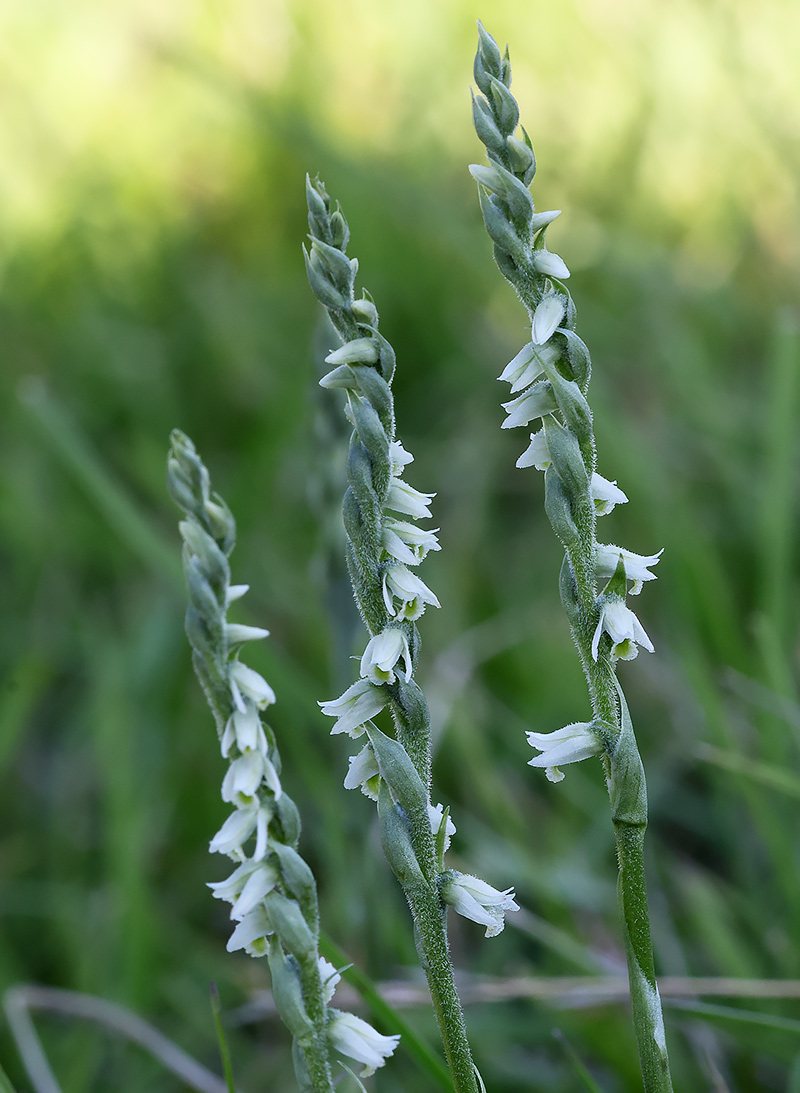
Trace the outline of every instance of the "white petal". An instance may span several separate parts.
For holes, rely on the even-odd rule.
[[[544,429],[540,429],[538,432],[530,434],[530,444],[528,448],[517,460],[516,467],[521,468],[532,466],[539,470],[545,471],[552,461],[547,443]]]
[[[257,809],[249,805],[249,807],[237,809],[225,820],[222,826],[212,839],[209,845],[209,852],[228,854],[241,848],[255,829],[257,821]]]
[[[392,441],[389,446],[389,455],[391,467],[391,474],[394,476],[400,476],[405,466],[414,461],[414,456],[404,448],[401,441]]]
[[[604,515],[610,513],[616,505],[628,502],[628,497],[617,486],[616,481],[612,482],[595,472],[593,472],[591,480],[591,493],[597,515]]]
[[[331,1002],[335,992],[336,987],[341,979],[341,974],[332,964],[323,957],[319,957],[319,969],[322,986],[323,994],[326,1005]]]
[[[327,355],[324,362],[336,366],[344,364],[375,364],[378,359],[378,350],[374,341],[370,338],[360,338],[351,340]]]
[[[347,689],[339,699],[318,703],[325,714],[338,719],[332,729],[331,734],[346,732],[353,737],[361,735],[365,723],[373,718],[386,704],[388,697],[382,688],[374,686],[367,680],[361,679]]]
[[[542,417],[556,410],[557,404],[549,383],[541,381],[515,399],[503,405],[509,415],[500,427],[504,429],[513,428],[525,425],[536,418]]]
[[[546,250],[542,249],[534,252],[532,259],[532,263],[537,272],[543,274],[561,279],[567,279],[570,275],[568,268],[560,256]]]
[[[263,628],[239,624],[225,624],[225,633],[229,644],[236,644],[252,640],[259,640],[269,636],[269,631]]]
[[[335,1050],[367,1065],[361,1073],[362,1078],[369,1076],[391,1056],[400,1040],[400,1035],[388,1036],[381,1035],[365,1021],[349,1013],[338,1013],[328,1027],[328,1036]]]
[[[565,313],[565,304],[561,295],[549,294],[542,299],[535,309],[532,325],[532,340],[535,345],[544,345],[560,325]]]
[[[251,699],[260,710],[276,702],[276,698],[273,689],[257,672],[235,659],[229,666],[229,676],[232,691],[235,684],[240,694]]]
[[[428,506],[435,494],[424,494],[410,486],[402,480],[393,476],[390,480],[385,503],[386,508],[417,518],[430,518],[431,514]]]
[[[252,911],[237,925],[228,941],[226,948],[229,953],[244,948],[250,955],[257,956],[266,955],[267,947],[264,939],[271,935],[274,931],[263,907],[258,907]]]
[[[273,890],[279,879],[277,870],[267,863],[261,862],[248,878],[231,910],[231,920],[240,921],[248,914],[253,911],[268,893]]]
[[[228,587],[226,594],[226,604],[229,605],[236,601],[246,594],[250,587],[248,584],[241,584],[239,585],[232,585]]]

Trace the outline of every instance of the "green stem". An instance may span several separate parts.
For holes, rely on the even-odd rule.
[[[478,1093],[476,1073],[468,1040],[463,1012],[455,983],[446,930],[446,910],[442,905],[436,888],[419,886],[405,890],[416,926],[418,951],[428,984],[448,1063],[453,1079],[455,1093]]]
[[[419,815],[408,815],[410,843],[423,876],[398,877],[409,904],[415,925],[417,949],[428,984],[448,1064],[450,1068],[456,1093],[478,1093],[475,1068],[467,1035],[463,1010],[456,986],[447,935],[447,910],[439,895],[439,871],[436,861],[435,842],[426,810],[422,809]],[[430,781],[430,723],[426,701],[421,691],[415,687],[417,707],[413,723],[400,701],[392,703],[398,738],[414,760],[415,753],[424,757],[414,764],[429,793]]]
[[[614,823],[619,864],[618,899],[624,934],[633,1018],[645,1093],[672,1093],[672,1088],[660,998],[655,977],[649,920],[643,850],[646,825],[631,825],[618,821]]]

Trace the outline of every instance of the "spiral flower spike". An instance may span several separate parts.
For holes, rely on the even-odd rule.
[[[293,1037],[295,1070],[301,1093],[334,1093],[329,1056],[332,1047],[366,1064],[363,1076],[371,1073],[391,1055],[400,1037],[380,1036],[367,1022],[329,1007],[339,975],[319,954],[319,918],[315,877],[299,853],[300,819],[296,806],[280,784],[281,765],[275,735],[261,715],[276,699],[269,683],[239,658],[246,642],[266,638],[268,630],[226,621],[229,607],[249,590],[247,585],[231,585],[229,558],[235,542],[235,522],[225,502],[211,490],[210,478],[189,437],[174,430],[166,469],[169,492],[186,516],[179,526],[184,542],[183,561],[190,599],[185,626],[193,652],[193,665],[215,718],[223,758],[230,762],[222,784],[222,797],[233,809],[210,843],[210,851],[228,856],[236,865],[228,879],[209,884],[214,896],[231,904],[230,916],[235,925],[227,946],[228,952],[242,949],[253,957],[268,956],[276,1009]]]
[[[633,1014],[646,1093],[666,1093],[672,1089],[660,1001],[654,971],[643,859],[647,806],[644,774],[626,702],[615,673],[617,661],[635,659],[640,647],[653,651],[652,641],[625,600],[655,576],[650,570],[661,554],[643,556],[613,545],[597,543],[595,521],[629,499],[617,486],[597,473],[592,413],[586,398],[592,366],[588,350],[576,332],[576,309],[565,283],[570,273],[564,260],[548,248],[545,235],[560,211],[536,212],[529,188],[537,168],[531,142],[524,128],[518,138],[519,108],[511,92],[510,59],[479,22],[479,44],[473,74],[480,93],[472,98],[475,130],[485,147],[490,164],[470,166],[499,271],[515,288],[530,316],[531,338],[498,377],[511,385],[512,399],[503,405],[507,415],[502,428],[536,427],[516,466],[537,468],[545,473],[545,511],[566,553],[560,579],[561,596],[586,677],[592,708],[592,721],[572,724],[550,733],[529,732],[529,741],[539,753],[531,762],[555,782],[564,778],[559,766],[601,754],[605,766],[619,858],[619,901],[627,956]]]
[[[457,1093],[477,1093],[478,1087],[447,947],[445,905],[486,927],[487,937],[503,930],[505,912],[516,909],[512,889],[501,892],[479,880],[444,868],[443,856],[455,827],[441,806],[431,804],[431,736],[427,702],[414,677],[421,644],[416,623],[428,606],[439,607],[437,596],[415,572],[430,551],[440,549],[435,533],[419,523],[430,518],[433,494],[421,492],[407,482],[404,469],[414,460],[396,436],[392,381],[395,369],[395,352],[379,331],[378,311],[368,293],[357,299],[353,290],[358,263],[345,255],[350,231],[339,207],[333,210],[323,183],[307,179],[310,248],[304,252],[310,285],[327,312],[343,343],[325,359],[332,369],[321,381],[322,387],[342,389],[346,395],[345,411],[353,427],[347,466],[348,485],[343,504],[348,566],[355,598],[370,636],[360,662],[360,678],[340,698],[320,704],[324,713],[336,719],[332,732],[367,739],[360,752],[352,757],[344,786],[359,789],[377,802],[384,852],[407,897],[417,930],[418,944]],[[392,714],[396,737],[385,735],[372,721],[386,707]]]

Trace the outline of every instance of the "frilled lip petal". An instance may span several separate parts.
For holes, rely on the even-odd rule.
[[[649,567],[657,564],[663,553],[663,549],[652,555],[648,556],[641,555],[613,544],[598,544],[596,558],[596,570],[599,577],[610,577],[614,575],[621,556],[625,572],[626,578],[634,583],[630,591],[634,596],[640,592],[643,582],[655,580],[657,576],[649,571]]]
[[[518,910],[518,906],[514,899],[514,889],[500,891],[479,878],[454,872],[442,887],[442,898],[461,915],[486,927],[486,937],[496,936],[503,930],[505,923],[504,917],[506,912]]]

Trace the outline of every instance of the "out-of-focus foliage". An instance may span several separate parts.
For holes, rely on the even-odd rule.
[[[376,980],[415,973],[410,921],[380,856],[370,803],[341,789],[348,749],[329,736],[314,701],[338,693],[353,675],[358,632],[343,570],[337,510],[346,431],[335,394],[315,388],[322,353],[333,346],[306,286],[299,245],[305,231],[303,173],[318,171],[346,209],[362,274],[397,352],[398,430],[417,456],[408,480],[433,491],[443,550],[425,564],[443,608],[424,617],[425,679],[438,730],[437,781],[459,827],[454,861],[503,887],[514,882],[526,912],[492,943],[465,923],[452,924],[456,964],[488,975],[563,976],[623,968],[615,911],[613,841],[599,765],[582,764],[555,788],[526,766],[525,727],[546,731],[586,716],[584,690],[557,596],[558,552],[543,514],[540,476],[513,469],[527,436],[501,432],[499,371],[527,337],[522,311],[492,264],[467,163],[480,157],[468,109],[476,14],[511,49],[517,95],[541,165],[533,189],[538,207],[565,209],[548,240],[570,265],[581,333],[594,354],[593,397],[602,471],[631,497],[602,527],[607,539],[643,553],[666,547],[658,578],[636,605],[657,651],[622,669],[650,780],[653,934],[663,974],[797,978],[800,894],[798,877],[796,444],[798,345],[791,305],[798,293],[800,89],[794,50],[800,13],[788,0],[524,4],[498,0],[483,14],[456,3],[189,2],[27,2],[0,10],[0,329],[2,336],[0,559],[4,578],[0,712],[0,978],[83,989],[135,1008],[212,1066],[217,1064],[206,986],[214,978],[229,1010],[266,985],[265,967],[224,953],[225,915],[202,885],[223,875],[205,848],[225,813],[218,791],[223,766],[183,638],[179,542],[162,470],[171,427],[191,434],[240,524],[235,577],[252,585],[250,621],[273,632],[252,660],[279,692],[273,722],[320,885],[325,928]],[[473,1003],[467,1011],[488,1089],[570,1091],[579,1080],[551,1032],[559,1027],[607,1092],[638,1089],[634,1046],[625,1009],[516,1002]],[[716,1067],[734,1089],[784,1090],[796,1048],[797,1002],[727,1000],[769,1022],[667,1010],[678,1089],[700,1088]],[[84,1025],[41,1017],[42,1034],[65,1092],[178,1088],[156,1065]],[[230,1030],[240,1088],[292,1088],[285,1032],[271,1020]],[[426,1079],[406,1056],[377,1076],[376,1089],[422,1088]],[[22,1090],[27,1085],[5,1027],[0,1030],[0,1062]],[[434,1041],[433,1021],[422,1007],[409,1020]]]

